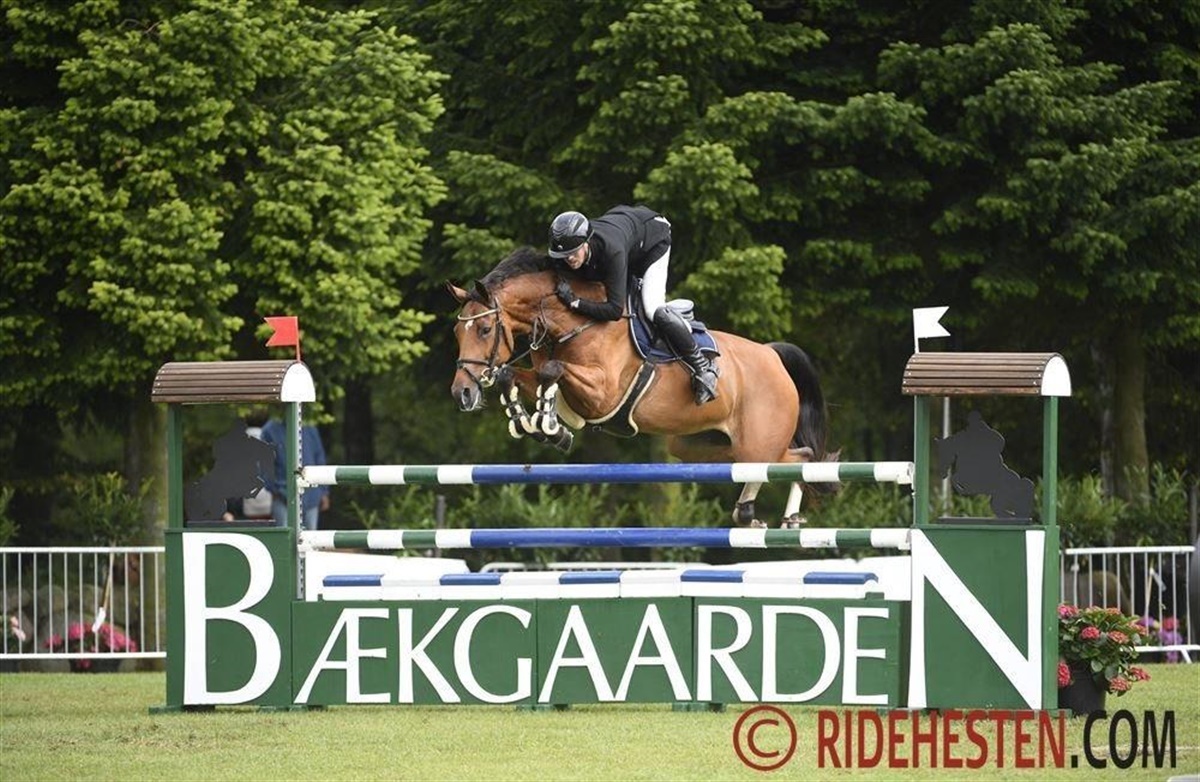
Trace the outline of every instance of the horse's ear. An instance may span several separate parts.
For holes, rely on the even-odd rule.
[[[444,286],[447,291],[460,305],[465,303],[469,299],[469,295],[467,291],[454,285],[454,284],[449,281],[445,281]]]
[[[491,294],[481,281],[477,280],[475,282],[475,294],[481,302],[485,303],[491,301]]]

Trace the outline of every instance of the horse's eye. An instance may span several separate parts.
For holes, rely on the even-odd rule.
[[[481,325],[478,331],[479,336],[482,338],[488,336],[492,330],[493,327],[490,325]]]

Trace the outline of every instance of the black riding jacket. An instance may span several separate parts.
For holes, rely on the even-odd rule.
[[[608,299],[601,301],[580,298],[577,310],[584,315],[595,320],[618,320],[624,312],[630,278],[640,278],[652,261],[661,257],[664,245],[670,247],[670,224],[654,220],[660,214],[644,206],[623,206],[616,206],[591,222],[590,257],[576,272],[582,279],[603,282]]]

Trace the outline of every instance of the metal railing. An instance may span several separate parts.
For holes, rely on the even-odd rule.
[[[1191,660],[1194,653],[1200,652],[1200,632],[1196,626],[1200,618],[1193,616],[1188,598],[1191,560],[1195,553],[1194,546],[1179,546],[1069,548],[1062,552],[1060,601],[1083,607],[1093,605],[1118,608],[1124,613],[1142,617],[1158,644],[1137,647],[1139,652],[1163,655],[1164,661]]]
[[[3,639],[0,643],[0,660],[49,660],[90,661],[78,667],[90,667],[94,661],[117,663],[123,659],[164,658],[166,653],[165,572],[165,549],[161,546],[127,546],[119,547],[21,547],[0,549],[0,606],[4,611]]]
[[[0,606],[5,611],[0,660],[112,660],[166,657],[165,550],[162,546],[133,547],[32,547],[0,548]],[[1137,648],[1140,652],[1189,661],[1200,658],[1200,617],[1192,616],[1187,596],[1193,546],[1071,548],[1062,551],[1060,601],[1085,606],[1117,607],[1125,613],[1144,617],[1158,643]],[[595,569],[599,562],[545,564],[542,569]],[[663,567],[678,563],[602,563],[607,568]],[[494,563],[490,569],[498,571],[526,569],[521,563]]]

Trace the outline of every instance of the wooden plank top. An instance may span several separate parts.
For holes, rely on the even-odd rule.
[[[1056,353],[991,353],[921,352],[913,355],[906,364],[901,389],[904,395],[947,396],[1071,396],[1069,371],[1061,355]]]
[[[190,362],[170,362],[160,368],[154,381],[151,398],[155,402],[199,404],[250,402],[315,402],[315,388],[311,374],[303,363],[293,360],[269,360],[264,361]]]

